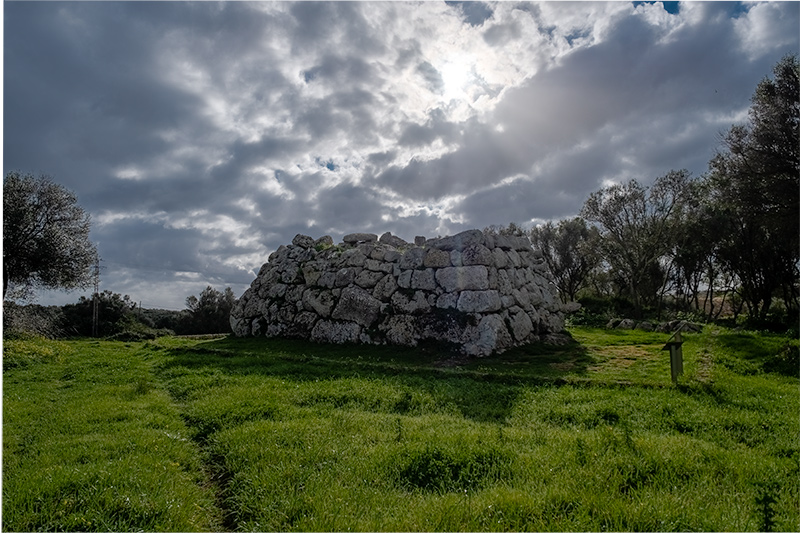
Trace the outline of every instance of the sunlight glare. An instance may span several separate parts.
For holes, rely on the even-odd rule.
[[[472,64],[464,57],[456,57],[444,63],[439,70],[443,83],[443,96],[447,99],[465,98],[467,95],[467,89],[472,79]]]

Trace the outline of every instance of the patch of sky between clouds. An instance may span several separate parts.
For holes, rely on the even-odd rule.
[[[464,20],[472,26],[480,26],[489,18],[493,15],[493,11],[490,6],[482,2],[474,1],[445,1],[445,4],[449,6],[458,7],[461,11],[464,17]]]
[[[637,7],[646,4],[652,5],[659,4],[669,13],[674,15],[680,12],[680,1],[642,1],[638,0],[633,2],[632,2],[634,7]]]

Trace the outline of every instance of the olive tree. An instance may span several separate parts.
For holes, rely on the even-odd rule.
[[[232,289],[228,286],[223,293],[208,286],[201,292],[199,297],[192,295],[186,298],[186,305],[189,312],[188,327],[194,333],[227,333],[231,332],[229,317],[236,299]]]
[[[761,80],[752,98],[748,123],[735,125],[723,136],[723,149],[708,163],[711,201],[715,216],[722,222],[717,256],[723,268],[738,279],[740,294],[753,317],[766,318],[774,295],[781,293],[787,307],[797,311],[800,255],[800,226],[797,221],[800,210],[800,69],[797,56],[791,55],[783,58],[773,69],[774,77]]]
[[[577,294],[587,283],[590,273],[598,266],[599,258],[594,249],[593,243],[597,240],[597,228],[589,227],[583,219],[579,217],[570,219],[560,220],[556,225],[551,221],[530,230],[530,238],[534,247],[540,250],[553,276],[561,298],[564,303],[576,300]]]
[[[604,260],[611,266],[613,275],[619,280],[632,300],[636,313],[640,315],[644,306],[658,303],[665,289],[671,267],[669,255],[674,246],[675,231],[682,218],[684,208],[691,193],[689,172],[685,170],[672,171],[656,179],[651,187],[645,187],[634,179],[626,183],[611,185],[591,194],[583,206],[581,214],[587,221],[595,223],[600,233],[599,248]]]
[[[28,288],[42,287],[66,290],[88,286],[91,281],[91,268],[97,260],[97,250],[89,239],[90,217],[78,204],[75,194],[45,175],[37,176],[10,172],[5,176],[3,186],[3,293],[4,299],[10,284]]]

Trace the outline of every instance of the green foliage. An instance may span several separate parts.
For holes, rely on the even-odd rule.
[[[762,370],[746,376],[731,370],[726,360],[763,365],[794,341],[779,335],[706,327],[702,333],[684,335],[685,374],[676,388],[670,381],[668,357],[660,350],[669,335],[652,332],[573,328],[574,342],[564,346],[531,345],[490,358],[453,361],[452,355],[393,347],[329,346],[289,340],[225,338],[198,340],[165,337],[139,344],[101,341],[41,342],[70,350],[4,370],[4,516],[6,529],[161,530],[429,530],[793,530],[800,519],[800,447],[797,442],[798,378]]]
[[[56,306],[27,305],[23,306],[10,301],[3,301],[3,337],[5,338],[22,335],[36,335],[51,338],[63,337],[64,317],[62,309]]]
[[[645,306],[655,306],[666,283],[666,270],[662,261],[675,246],[675,229],[679,224],[692,191],[690,175],[686,170],[670,172],[656,179],[651,187],[644,187],[635,179],[622,184],[611,185],[591,194],[584,204],[580,214],[588,221],[596,224],[600,233],[598,245],[602,257],[610,266],[615,276],[622,282],[621,287],[632,299],[638,317]]]
[[[555,225],[551,222],[532,228],[530,232],[531,241],[534,248],[541,251],[548,266],[556,281],[556,285],[563,302],[575,301],[578,292],[588,284],[589,275],[600,264],[600,258],[597,252],[597,240],[599,236],[596,228],[587,226],[585,221],[579,217],[562,220]]]
[[[77,303],[63,306],[64,321],[64,330],[69,336],[90,337],[93,333],[93,322],[95,299],[97,300],[97,337],[104,337],[111,336],[119,331],[120,323],[123,319],[134,311],[136,304],[126,295],[116,294],[108,289],[89,298],[81,296]]]
[[[164,328],[159,329],[151,327],[144,323],[136,316],[132,312],[122,317],[114,326],[115,333],[108,337],[110,340],[129,341],[136,341],[151,340],[163,336],[175,335],[174,331]]]
[[[224,292],[218,291],[209,286],[201,292],[199,298],[193,295],[186,298],[186,304],[189,311],[187,323],[183,329],[190,334],[230,333],[231,329],[229,320],[230,314],[236,299],[231,288],[226,288]]]
[[[37,287],[70,289],[88,285],[91,279],[91,268],[97,260],[97,248],[89,241],[90,217],[78,204],[74,194],[48,177],[10,171],[3,179],[3,293],[4,299],[10,282],[24,288]]]
[[[800,67],[796,56],[790,54],[774,66],[772,79],[766,78],[759,84],[753,96],[748,125],[734,125],[724,137],[726,150],[710,161],[711,206],[721,225],[717,256],[724,268],[734,274],[741,285],[740,293],[753,316],[763,319],[769,311],[774,296],[778,290],[787,307],[797,312],[798,306],[798,263],[800,259],[800,230],[797,223],[797,214],[800,209]]]

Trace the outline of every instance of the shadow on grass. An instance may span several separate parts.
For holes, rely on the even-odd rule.
[[[187,371],[213,371],[230,376],[261,375],[298,381],[333,380],[351,378],[359,378],[383,380],[428,394],[439,404],[451,403],[456,405],[465,417],[478,421],[503,421],[510,415],[517,397],[524,386],[566,384],[582,377],[592,361],[585,348],[575,341],[559,346],[540,343],[516,348],[499,355],[485,358],[467,358],[430,343],[416,348],[388,346],[342,345],[319,344],[303,340],[225,337],[191,345],[167,348],[168,360],[161,366],[167,375],[181,368]]]

